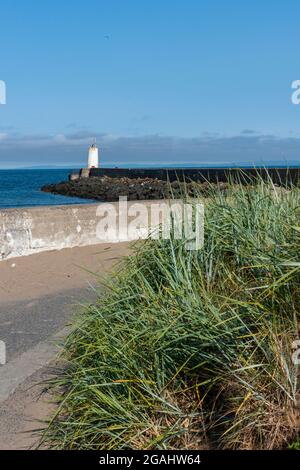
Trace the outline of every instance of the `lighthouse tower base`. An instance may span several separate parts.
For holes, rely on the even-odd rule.
[[[99,160],[98,149],[95,143],[89,147],[88,160],[88,169],[95,168],[99,168]]]

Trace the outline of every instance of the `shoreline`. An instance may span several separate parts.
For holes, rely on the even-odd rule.
[[[43,186],[42,191],[65,196],[86,199],[91,199],[100,202],[117,202],[121,196],[126,196],[129,201],[144,201],[170,199],[181,199],[184,194],[190,197],[197,197],[200,195],[206,197],[217,187],[225,191],[229,184],[225,182],[211,183],[207,181],[202,182],[190,181],[170,181],[149,177],[141,178],[98,176],[93,176],[86,178],[81,178]]]
[[[192,168],[177,168],[169,169],[159,168],[155,169],[141,168],[135,169],[113,168],[101,168],[81,169],[79,173],[69,175],[69,181],[62,181],[58,183],[44,185],[41,190],[46,193],[63,196],[97,200],[101,202],[115,202],[122,196],[126,196],[129,201],[136,200],[157,200],[173,198],[178,199],[184,195],[191,197],[208,197],[216,189],[226,191],[230,185],[251,185],[257,181],[270,181],[273,185],[286,187],[291,186],[299,186],[300,180],[300,168],[276,168],[205,168],[200,169]]]

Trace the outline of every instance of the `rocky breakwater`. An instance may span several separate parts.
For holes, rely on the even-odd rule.
[[[157,179],[147,178],[142,178],[134,179],[125,177],[123,178],[112,178],[105,176],[101,177],[82,178],[77,180],[47,185],[42,188],[42,191],[63,195],[109,202],[118,200],[120,196],[127,196],[129,200],[155,200],[167,198],[179,198],[184,194],[194,197],[201,195],[208,196],[217,185],[208,183],[184,182],[175,181],[171,183]],[[228,185],[225,183],[221,183],[217,186],[225,190]]]

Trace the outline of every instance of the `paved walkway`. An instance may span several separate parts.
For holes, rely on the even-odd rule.
[[[86,303],[93,301],[96,296],[95,286],[99,283],[99,277],[109,272],[130,251],[128,242],[118,244],[105,244],[41,253],[27,257],[6,260],[0,262],[0,339],[6,343],[7,353],[7,364],[0,367],[0,449],[13,449],[28,448],[35,445],[37,438],[33,430],[42,426],[39,420],[45,420],[54,405],[48,403],[49,397],[42,393],[43,389],[39,382],[49,375],[49,367],[57,353],[61,340],[67,332],[73,314]]]

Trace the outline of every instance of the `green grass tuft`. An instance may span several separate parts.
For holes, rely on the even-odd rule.
[[[298,337],[300,301],[300,192],[296,187],[289,190],[275,188],[269,183],[258,181],[255,186],[232,185],[226,192],[214,191],[205,203],[205,245],[201,251],[186,251],[183,241],[174,240],[148,241],[126,260],[121,270],[107,281],[106,291],[95,304],[85,311],[66,342],[63,356],[69,363],[55,382],[55,388],[60,391],[59,408],[45,432],[43,443],[54,448],[77,449],[192,449],[211,447],[253,449],[269,449],[285,447],[297,436],[299,419],[298,408],[298,367],[292,363],[292,344]]]

